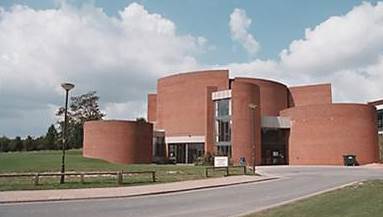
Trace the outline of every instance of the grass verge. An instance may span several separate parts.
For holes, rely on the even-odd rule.
[[[383,180],[373,180],[375,181],[360,182],[360,183],[330,192],[315,196],[311,198],[289,204],[279,207],[245,216],[247,217],[287,217],[285,216],[294,217],[345,217],[343,216],[352,217],[381,217],[383,214]]]
[[[68,150],[66,153],[66,171],[117,171],[121,170],[128,171],[140,171],[155,170],[157,183],[162,183],[206,178],[205,175],[205,166],[181,165],[170,165],[138,164],[129,165],[119,164],[113,164],[102,160],[83,158],[81,150]],[[37,152],[24,152],[0,153],[0,173],[29,172],[59,172],[61,163],[61,151],[41,151]],[[81,184],[79,177],[67,177],[64,185],[59,184],[59,177],[42,177],[39,182],[40,184],[35,187],[31,178],[0,178],[0,191],[19,190],[50,189],[75,188],[108,187],[121,186],[117,184],[115,177],[107,176],[103,177],[86,177],[85,184]],[[150,174],[140,175],[125,176],[123,186],[148,184],[152,184]],[[237,175],[242,174],[242,168],[230,169],[230,174]],[[223,176],[225,171],[213,172],[208,175],[217,176]]]

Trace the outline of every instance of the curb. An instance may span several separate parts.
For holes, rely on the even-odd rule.
[[[150,196],[174,193],[191,191],[215,188],[230,186],[245,184],[261,182],[279,179],[281,177],[270,177],[262,179],[248,181],[231,183],[224,184],[220,184],[204,186],[186,188],[174,190],[168,190],[155,192],[145,193],[141,193],[129,195],[106,196],[83,197],[71,198],[60,198],[44,199],[18,200],[0,201],[0,205],[3,204],[25,203],[44,202],[70,201],[85,200],[111,199],[116,198],[114,199],[123,198],[129,198],[143,196]]]

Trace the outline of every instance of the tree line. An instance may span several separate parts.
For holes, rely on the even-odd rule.
[[[98,103],[99,97],[97,96],[95,90],[81,95],[71,97],[71,102],[68,108],[68,123],[67,127],[68,133],[67,143],[66,145],[67,149],[81,148],[83,143],[83,125],[85,121],[96,120],[101,120],[106,115],[100,111]],[[19,136],[13,138],[9,138],[5,136],[0,137],[0,152],[30,151],[41,150],[53,150],[62,149],[63,141],[63,134],[64,120],[63,115],[64,117],[65,107],[60,107],[56,114],[60,118],[57,122],[55,127],[55,123],[49,127],[45,135],[37,137],[28,136],[24,139]]]

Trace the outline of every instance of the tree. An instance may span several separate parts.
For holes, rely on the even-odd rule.
[[[45,144],[45,137],[43,136],[42,136],[35,138],[35,140],[34,141],[36,150],[48,150],[47,146]]]
[[[136,120],[136,122],[141,123],[146,123],[147,122],[145,118],[143,117],[137,117]]]
[[[58,133],[54,125],[52,124],[48,129],[47,133],[46,134],[43,142],[44,146],[44,149],[53,150],[58,149]]]
[[[28,135],[26,139],[24,141],[24,146],[23,150],[30,151],[35,150],[36,148],[35,142],[33,138],[32,137]]]
[[[10,139],[4,136],[0,138],[0,152],[7,152],[9,151]]]
[[[82,147],[83,139],[83,126],[84,122],[94,120],[100,120],[106,115],[101,112],[98,103],[99,98],[96,94],[96,91],[92,91],[85,94],[78,96],[71,97],[71,102],[68,111],[68,120],[67,131],[68,139],[67,148],[78,148]],[[62,134],[64,123],[63,119],[59,121],[60,131],[59,135],[62,139]],[[60,107],[56,115],[59,116],[64,116],[65,109],[64,107]]]
[[[23,149],[23,141],[22,141],[20,136],[16,136],[15,139],[12,139],[9,144],[9,151],[22,151]]]

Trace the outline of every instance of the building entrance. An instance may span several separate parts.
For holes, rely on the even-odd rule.
[[[285,129],[281,129],[263,128],[262,131],[262,164],[265,165],[279,165],[288,164],[288,142],[289,130]]]
[[[176,161],[176,163],[193,163],[197,161],[198,157],[203,157],[204,153],[204,144],[202,143],[173,143],[168,145],[169,149],[169,156],[167,157],[175,157]]]

